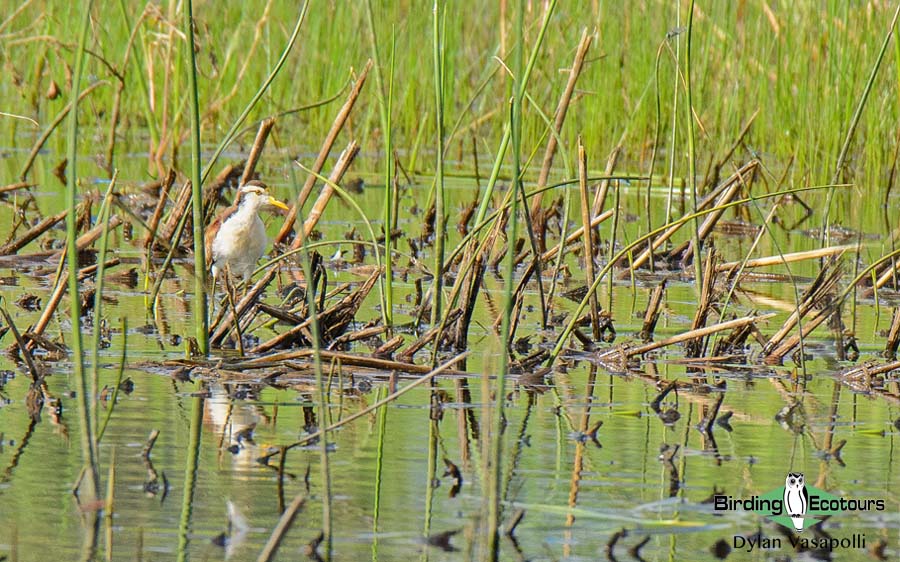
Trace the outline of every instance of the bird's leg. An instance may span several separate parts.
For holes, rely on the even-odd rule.
[[[240,328],[240,319],[237,313],[235,292],[230,280],[231,278],[230,271],[226,270],[225,278],[226,296],[233,316],[232,327],[234,328],[236,341],[236,346],[241,356],[243,356],[244,352],[241,329]]]

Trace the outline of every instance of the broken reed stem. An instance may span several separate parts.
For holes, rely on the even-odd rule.
[[[727,272],[739,267],[748,268],[756,268],[773,266],[813,259],[818,259],[840,254],[848,250],[855,250],[860,247],[854,243],[849,245],[835,246],[813,250],[797,252],[775,256],[770,256],[761,258],[751,259],[741,262],[729,262],[716,265],[716,272]]]
[[[36,186],[38,184],[30,182],[20,181],[0,187],[0,194],[8,193],[14,191],[25,189],[29,189]]]
[[[781,197],[790,194],[817,190],[827,186],[809,186],[796,188],[759,195],[753,199],[747,199],[733,200],[725,204],[686,215],[671,223],[665,224],[656,229],[641,236],[618,252],[603,268],[588,291],[596,290],[597,286],[612,269],[615,262],[627,255],[632,251],[657,235],[674,227],[678,227],[695,218],[723,209],[745,204],[753,200]],[[552,366],[558,358],[568,339],[575,329],[578,320],[588,304],[588,295],[585,295],[576,308],[569,321],[558,337],[555,345],[547,357],[547,363]],[[854,285],[874,268],[878,264],[896,254],[892,253],[882,258],[862,272],[854,281]],[[900,253],[899,249],[896,253]]]
[[[715,268],[717,257],[714,247],[707,252],[704,275],[701,279],[700,284],[701,289],[698,303],[692,323],[691,327],[693,331],[706,325],[708,314],[711,308],[714,295],[714,289],[716,277]],[[697,338],[688,342],[685,346],[685,356],[688,358],[698,358],[704,355],[706,339],[702,338]]]
[[[571,202],[570,189],[565,189],[563,200],[563,216],[560,225],[560,241],[557,246],[556,259],[553,268],[553,272],[547,298],[547,309],[553,311],[553,301],[555,294],[559,277],[560,270],[561,270],[565,253],[565,242],[567,239],[567,232]]]
[[[666,287],[667,282],[664,278],[654,289],[649,300],[639,336],[645,343],[652,340],[654,331],[660,314],[659,310]]]
[[[834,313],[835,307],[829,307],[824,310],[814,310],[812,314],[805,318],[799,334],[794,333],[765,355],[764,360],[767,364],[780,363],[786,355],[798,345],[814,330],[826,320]]]
[[[765,354],[769,355],[772,350],[779,347],[782,341],[807,314],[813,308],[822,304],[827,297],[836,287],[842,273],[839,267],[829,269],[827,265],[821,269],[817,277],[798,300],[797,307],[785,321],[781,328],[774,334],[770,338],[764,347]],[[842,300],[842,298],[838,300],[838,305]]]
[[[306,494],[302,492],[294,498],[289,506],[282,514],[276,526],[273,530],[262,551],[257,559],[257,562],[269,562],[274,559],[284,537],[292,525],[297,514],[304,506],[306,499]]]
[[[240,185],[244,185],[253,178],[256,166],[260,158],[270,133],[276,122],[276,118],[266,118],[261,123],[249,155],[246,162],[240,182]]]
[[[0,312],[5,320],[8,327],[12,333],[15,340],[19,348],[19,353],[25,364],[33,384],[37,384],[41,381],[41,377],[32,356],[31,352],[28,348],[22,336],[5,307],[0,307]]]
[[[605,178],[600,181],[599,187],[595,195],[591,211],[595,215],[599,214],[605,206],[606,199],[610,182],[609,176],[613,173],[622,147],[619,145],[613,149],[608,158],[604,174]]]
[[[77,215],[76,197],[78,170],[77,166],[78,146],[78,107],[81,96],[81,81],[84,73],[87,38],[91,15],[92,0],[82,0],[82,19],[78,47],[76,54],[68,126],[67,157],[71,172],[67,174],[66,190],[67,220],[67,244],[68,286],[70,298],[72,366],[77,390],[77,401],[83,466],[85,470],[83,495],[89,503],[95,501],[99,496],[99,469],[96,448],[96,436],[94,432],[92,398],[85,371],[81,327],[81,311],[78,276]],[[22,175],[24,180],[27,167]]]
[[[565,88],[560,98],[555,112],[554,127],[555,134],[549,135],[548,141],[537,183],[538,188],[546,186],[552,166],[558,147],[558,136],[562,129],[576,84],[582,70],[585,58],[592,42],[593,35],[589,35],[584,27],[576,52]],[[543,193],[541,192],[532,199],[531,216],[537,217],[541,211]]]
[[[162,183],[158,197],[158,201],[147,227],[148,232],[144,242],[144,248],[148,249],[152,247],[163,214],[170,190],[176,178],[176,175],[173,169],[169,169],[166,178]],[[150,262],[148,255],[147,264]]]
[[[369,60],[354,85],[346,101],[339,111],[329,131],[307,178],[295,202],[291,207],[279,232],[275,239],[275,243],[284,243],[293,229],[297,216],[311,193],[317,179],[316,175],[321,171],[336,139],[343,128],[358,98],[367,76],[373,64],[371,60]]]
[[[591,227],[590,209],[588,201],[587,170],[587,157],[582,140],[580,136],[577,143],[578,151],[579,188],[581,209],[583,246],[583,259],[585,267],[586,282],[588,287],[594,286],[594,246],[592,238],[593,229]],[[592,291],[589,296],[592,331],[594,341],[599,341],[601,337],[599,318],[599,308],[597,300],[596,291]]]
[[[711,209],[706,208],[714,199],[708,198],[698,205],[698,210],[689,216],[693,217],[700,214],[709,214],[715,216],[716,220],[704,224],[704,230],[712,228],[717,220],[731,204],[739,189],[743,177],[760,164],[756,159],[746,164],[722,184],[722,189],[716,189],[714,193],[722,192]],[[687,221],[677,220],[653,231],[654,232],[663,232],[657,237],[653,238],[651,246],[643,251],[634,261],[631,265],[632,270],[637,269],[652,258],[652,252],[659,248],[662,244],[674,235]]]
[[[25,246],[66,218],[68,214],[68,210],[64,210],[57,214],[47,217],[23,234],[17,239],[6,244],[0,247],[0,255],[10,255],[16,253]]]
[[[613,221],[611,227],[611,235],[609,241],[607,260],[612,261],[615,252],[619,222],[619,215],[621,191],[620,182],[616,181],[614,187],[615,190],[613,208],[611,210],[613,213]],[[612,315],[614,292],[613,288],[614,284],[614,278],[610,274],[608,281],[607,293],[608,293],[607,309]]]
[[[327,205],[334,193],[334,189],[331,184],[338,184],[346,171],[352,163],[359,151],[359,144],[354,140],[351,141],[340,156],[329,179],[331,183],[327,183],[318,196],[304,222],[302,229],[295,238],[291,245],[292,249],[299,248],[308,237],[317,224]]]
[[[891,325],[886,341],[884,350],[882,356],[888,359],[895,359],[897,350],[900,345],[900,307],[895,307]]]
[[[613,358],[619,356],[626,358],[644,354],[653,350],[698,338],[702,338],[718,332],[741,327],[776,316],[775,312],[756,316],[748,316],[689,331],[656,342],[652,342],[629,348],[615,347],[596,354],[597,359]]]
[[[730,183],[722,192],[721,196],[715,200],[715,205],[719,206],[730,201],[737,196],[743,186],[747,184],[739,169],[736,173],[736,180]],[[699,243],[703,243],[712,232],[716,224],[724,213],[724,208],[711,214],[705,218],[697,233]],[[687,260],[693,260],[694,249],[698,246],[693,240],[686,242],[671,251],[669,255],[670,259],[674,259],[680,256],[682,263],[687,263]],[[699,203],[699,208],[705,208],[712,199],[707,199]]]

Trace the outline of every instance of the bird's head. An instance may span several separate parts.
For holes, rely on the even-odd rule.
[[[265,184],[256,180],[252,180],[241,186],[237,193],[237,198],[235,204],[238,208],[249,207],[252,211],[256,211],[262,208],[277,208],[283,210],[288,210],[288,207],[283,203],[270,195]]]

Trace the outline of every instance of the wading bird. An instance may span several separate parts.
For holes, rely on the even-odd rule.
[[[242,279],[246,286],[259,260],[264,253],[267,245],[267,237],[264,224],[258,214],[261,209],[270,208],[289,210],[285,204],[269,195],[266,186],[261,182],[253,180],[239,187],[234,203],[219,214],[207,228],[205,234],[205,245],[207,261],[211,268],[214,283],[220,272],[225,271],[233,277]]]

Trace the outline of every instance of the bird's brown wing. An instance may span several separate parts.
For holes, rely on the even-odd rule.
[[[212,252],[213,242],[220,229],[222,222],[221,216],[215,218],[205,230],[204,240],[205,250],[206,267],[209,268],[212,264]]]

